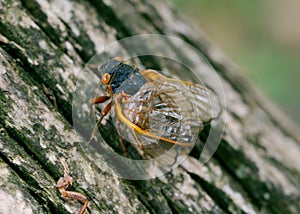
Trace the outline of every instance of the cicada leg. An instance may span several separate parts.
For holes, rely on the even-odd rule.
[[[91,142],[95,135],[97,131],[99,126],[101,123],[103,119],[110,111],[112,107],[113,103],[114,102],[110,102],[104,109],[102,112],[102,114],[100,118],[96,124],[93,129],[93,131],[89,140],[89,142]]]
[[[100,96],[96,98],[90,100],[90,104],[89,107],[90,105],[90,110],[89,114],[92,115],[92,106],[96,104],[103,103],[111,98],[110,96]]]
[[[134,137],[137,143],[138,144],[131,143],[133,147],[134,147],[136,151],[139,155],[141,157],[142,157],[145,155],[141,152],[143,151],[144,153],[144,149],[143,145],[139,139],[135,130],[136,129],[131,128],[133,129],[131,129]]]
[[[64,158],[63,159],[62,157],[61,162],[64,167],[64,177],[61,177],[58,181],[56,186],[59,190],[60,194],[64,197],[70,199],[75,199],[83,203],[83,205],[79,212],[79,214],[83,214],[87,208],[88,204],[88,200],[85,195],[81,194],[82,193],[72,191],[68,191],[67,189],[70,184],[71,186],[73,182],[73,178],[69,175],[70,171]]]
[[[134,136],[134,137],[137,142],[139,146],[139,148],[143,150],[143,146],[139,139],[138,138],[135,130],[133,129],[132,128],[132,132]]]

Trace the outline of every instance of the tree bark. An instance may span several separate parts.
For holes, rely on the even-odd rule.
[[[300,213],[300,141],[298,128],[249,81],[246,76],[195,28],[188,24],[171,4],[162,0],[149,1],[141,0],[128,0],[112,1],[90,0],[79,2],[70,0],[58,1],[32,0],[0,1],[0,109],[0,176],[0,213],[73,213],[80,209],[79,203],[71,203],[61,197],[55,183],[63,174],[63,168],[59,161],[62,156],[66,158],[75,181],[70,189],[86,195],[90,202],[88,212],[93,213]],[[136,180],[122,179],[112,175],[89,160],[79,144],[85,139],[81,133],[74,131],[72,117],[72,96],[76,86],[77,76],[82,67],[106,44],[134,35],[148,33],[164,34],[174,36],[197,48],[207,59],[219,76],[226,96],[227,104],[222,111],[227,114],[226,127],[217,151],[209,162],[203,165],[192,155],[182,164],[163,177],[149,180]],[[179,49],[170,41],[172,51],[188,59],[196,70],[197,60],[204,57],[197,52]],[[147,68],[169,69],[167,65],[148,59],[140,61]],[[117,138],[106,133],[104,145],[113,145]],[[96,161],[104,165],[109,163],[109,157],[102,153]],[[204,72],[200,78],[214,90],[214,86],[208,83],[211,76]],[[204,132],[200,137],[206,137]],[[154,45],[145,43],[149,47]]]

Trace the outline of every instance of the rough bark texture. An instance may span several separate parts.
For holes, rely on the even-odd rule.
[[[128,0],[113,1],[89,0],[78,2],[71,0],[58,1],[34,0],[1,0],[0,5],[0,129],[0,213],[75,213],[81,205],[64,200],[55,187],[56,182],[63,172],[59,159],[65,157],[76,180],[72,189],[86,195],[90,201],[89,213],[300,213],[300,143],[296,127],[269,101],[254,87],[236,67],[197,30],[187,24],[169,2],[160,1]],[[106,44],[133,35],[146,33],[158,33],[176,36],[198,48],[206,57],[220,76],[227,99],[227,106],[224,110],[227,114],[226,128],[218,150],[210,161],[204,167],[192,156],[182,165],[163,178],[141,181],[124,180],[102,171],[87,159],[79,144],[83,139],[72,127],[72,95],[76,82],[76,76],[84,64]],[[197,53],[175,50],[180,54],[197,64]],[[108,161],[100,158],[99,162]],[[147,66],[152,66],[150,61]]]

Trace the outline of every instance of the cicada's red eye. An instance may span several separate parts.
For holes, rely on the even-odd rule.
[[[107,84],[109,83],[110,79],[110,74],[106,73],[102,75],[102,80],[101,78],[102,83],[106,85]]]

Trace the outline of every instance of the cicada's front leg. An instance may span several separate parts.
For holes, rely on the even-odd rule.
[[[93,105],[105,102],[106,101],[112,97],[109,96],[100,96],[96,98],[90,100],[90,105]]]
[[[66,163],[64,158],[62,158],[61,161],[64,167],[64,177],[61,177],[58,181],[56,186],[59,190],[62,196],[68,199],[75,199],[83,203],[83,205],[80,211],[79,210],[79,214],[83,214],[87,208],[88,204],[88,201],[86,197],[82,194],[78,192],[70,191],[67,190],[68,186],[73,184],[73,178],[69,175],[70,171]]]
[[[104,109],[102,112],[102,114],[100,118],[94,127],[93,131],[89,140],[90,143],[94,137],[95,136],[99,126],[101,123],[103,119],[110,111],[112,107],[113,103],[114,102],[110,102]]]
[[[96,104],[103,103],[111,98],[110,96],[100,96],[96,98],[90,100],[90,115],[92,115],[92,106]]]

